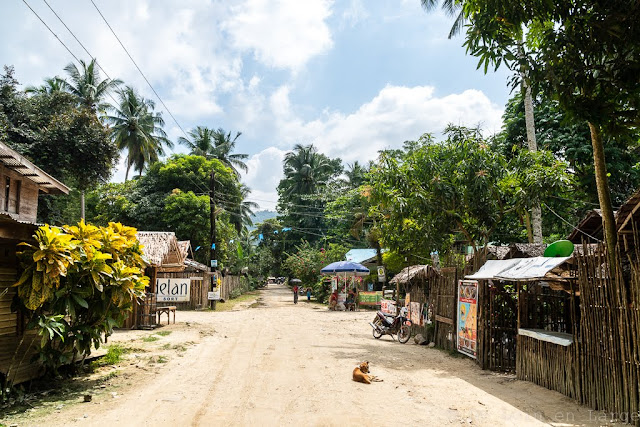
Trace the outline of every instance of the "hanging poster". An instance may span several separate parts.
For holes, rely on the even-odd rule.
[[[385,282],[386,278],[384,266],[378,266],[377,269],[378,281],[381,282]]]
[[[478,281],[460,280],[458,288],[457,327],[457,347],[458,351],[473,358],[477,358],[477,307],[478,285]]]
[[[410,293],[406,293],[404,302],[406,303],[404,304],[407,309],[410,310]]]
[[[423,326],[424,325],[422,309],[422,304],[418,302],[411,302],[410,305],[410,320],[412,321],[413,325],[419,326]]]
[[[395,316],[396,315],[396,311],[395,302],[391,300],[382,299],[380,303],[381,305],[381,310],[383,313],[390,314]]]
[[[331,288],[332,292],[336,290],[337,290],[338,284],[338,278],[336,277],[332,277],[331,280]]]

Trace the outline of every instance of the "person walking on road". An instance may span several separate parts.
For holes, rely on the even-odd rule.
[[[298,300],[298,297],[299,289],[298,285],[294,285],[293,289],[294,297],[294,304],[297,304]]]
[[[312,293],[311,287],[307,287],[306,291],[307,301],[309,302],[311,298],[311,291]]]

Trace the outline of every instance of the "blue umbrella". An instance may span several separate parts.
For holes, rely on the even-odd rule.
[[[321,270],[321,274],[334,274],[341,273],[345,276],[366,276],[370,273],[369,269],[361,264],[355,262],[347,261],[338,261],[330,264],[322,269]]]

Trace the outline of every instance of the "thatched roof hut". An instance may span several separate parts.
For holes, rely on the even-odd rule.
[[[185,267],[184,263],[188,253],[189,244],[185,246],[183,242],[178,242],[174,232],[139,231],[136,236],[143,247],[143,252],[150,265],[157,267],[159,272],[176,271],[182,271]]]
[[[415,280],[425,280],[439,275],[439,272],[435,268],[430,265],[413,265],[405,268],[392,279],[388,282],[393,285],[399,284],[401,285],[405,285]]]

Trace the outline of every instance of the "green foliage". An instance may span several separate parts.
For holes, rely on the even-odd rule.
[[[295,253],[290,254],[285,260],[283,265],[285,270],[289,273],[290,277],[302,280],[302,286],[308,286],[317,282],[320,276],[320,270],[327,264],[325,251],[313,248],[307,241],[303,241],[296,249]]]
[[[572,118],[563,112],[558,102],[541,93],[534,104],[534,113],[536,121],[536,134],[538,145],[541,149],[549,151],[557,158],[568,163],[569,167],[568,172],[573,175],[575,183],[572,193],[573,204],[559,203],[553,206],[554,210],[566,212],[566,216],[573,216],[567,209],[572,209],[577,221],[585,210],[594,206],[598,201],[593,165],[593,149],[589,143],[590,131],[586,121]],[[636,152],[640,141],[640,134],[636,132],[628,136],[605,137],[604,146],[612,198],[614,205],[621,205],[633,191],[640,186],[640,171],[633,167],[637,162]],[[527,148],[525,121],[522,96],[519,91],[507,103],[503,117],[504,126],[498,138],[503,152],[510,157],[516,148]],[[552,201],[546,200],[547,205]]]
[[[235,252],[237,246],[230,247],[230,241],[237,239],[237,229],[238,217],[228,211],[242,202],[243,198],[238,181],[231,170],[214,159],[208,160],[201,156],[175,155],[166,160],[153,164],[142,177],[120,184],[105,184],[87,195],[87,216],[100,225],[110,221],[121,221],[146,231],[174,231],[180,240],[190,240],[193,249],[202,248],[195,252],[196,259],[201,262],[208,263],[209,231],[209,202],[208,195],[202,195],[203,190],[209,187],[209,176],[213,168],[216,172],[217,200],[218,211],[217,218],[218,259],[222,266],[231,258],[230,252]]]
[[[142,338],[142,341],[145,342],[154,342],[159,340],[160,338],[157,336],[153,335],[149,335]]]
[[[522,149],[509,160],[488,141],[483,138],[477,129],[449,126],[446,130],[447,139],[440,143],[434,143],[429,135],[424,135],[419,141],[405,143],[405,152],[382,152],[379,163],[371,174],[371,214],[381,218],[379,225],[383,243],[400,254],[409,253],[426,259],[434,249],[444,253],[453,242],[452,237],[459,233],[473,246],[488,244],[507,214],[524,209],[552,194],[559,195],[567,188],[570,178],[566,172],[566,165],[544,152],[532,153]]]
[[[135,236],[136,229],[112,222],[106,227],[98,227],[80,222],[77,226],[53,227],[46,225],[41,227],[34,236],[36,241],[34,245],[23,243],[24,249],[18,254],[23,272],[15,286],[18,290],[14,305],[29,318],[28,328],[35,328],[41,337],[40,350],[40,360],[48,367],[52,369],[71,362],[75,356],[89,355],[92,347],[98,348],[105,334],[109,335],[126,317],[132,306],[133,299],[141,295],[149,280],[143,273],[145,265],[140,247]]]
[[[124,347],[119,344],[111,344],[108,348],[105,356],[100,361],[105,365],[114,365],[120,363],[122,359],[122,356],[126,353],[128,349]]]

